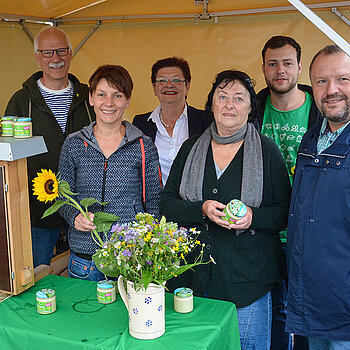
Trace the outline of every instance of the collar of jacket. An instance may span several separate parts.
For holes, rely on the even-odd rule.
[[[320,112],[318,110],[314,100],[313,95],[312,87],[308,85],[302,84],[298,84],[298,88],[303,91],[309,93],[312,97],[312,102],[309,115],[308,125],[308,129],[317,122],[317,121],[322,120],[322,116]],[[264,114],[265,109],[265,105],[267,97],[270,95],[270,91],[269,87],[267,87],[263,89],[257,94],[257,98],[259,103],[259,107],[258,116],[256,121],[254,121],[254,124],[259,131],[261,131]]]
[[[350,123],[338,137],[335,142],[319,155],[323,155],[344,158],[348,154],[350,147]],[[317,122],[305,135],[301,145],[299,149],[298,153],[309,154],[316,157],[317,151],[317,144],[319,136],[323,118]]]
[[[22,85],[25,90],[26,90],[30,100],[40,109],[51,115],[52,115],[52,112],[47,105],[41,93],[37,84],[38,79],[42,78],[43,74],[43,71],[38,71],[28,78]],[[73,97],[71,106],[68,114],[71,114],[74,109],[83,102],[84,98],[84,92],[82,88],[82,85],[78,79],[74,75],[69,73],[67,78],[73,83],[74,87]]]
[[[76,132],[77,135],[84,141],[89,145],[96,149],[100,151],[100,149],[96,141],[95,137],[93,137],[93,128],[96,124],[96,120],[88,126],[86,126],[82,129]],[[142,136],[142,132],[136,127],[129,122],[124,120],[122,122],[126,129],[125,132],[124,140],[125,138],[125,144],[128,143],[132,142],[138,139]]]

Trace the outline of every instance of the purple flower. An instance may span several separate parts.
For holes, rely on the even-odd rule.
[[[110,231],[113,232],[114,232],[118,229],[120,225],[116,223],[116,224],[113,225]]]
[[[114,252],[115,257],[119,256],[118,255],[116,251],[114,251]]]
[[[120,236],[118,237],[119,241],[123,241],[123,236]]]
[[[146,263],[150,265],[152,265],[152,261],[150,260],[146,260]]]
[[[130,244],[132,244],[134,240],[138,238],[139,235],[137,230],[136,230],[132,228],[130,228],[125,234],[125,241],[129,243]]]
[[[130,257],[132,254],[130,250],[128,249],[125,250],[121,253],[125,256],[126,256]]]
[[[104,266],[101,262],[100,264],[100,267],[101,269],[105,267]]]

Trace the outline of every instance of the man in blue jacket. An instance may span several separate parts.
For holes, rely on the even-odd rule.
[[[315,55],[310,66],[310,75],[315,101],[324,118],[308,130],[303,139],[299,149],[293,187],[288,226],[287,261],[289,275],[288,308],[286,330],[309,337],[310,350],[350,350],[350,344],[350,152],[350,104],[350,58],[337,45],[329,45]]]

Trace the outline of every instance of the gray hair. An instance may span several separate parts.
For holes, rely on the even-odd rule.
[[[42,34],[48,31],[55,31],[61,33],[64,37],[68,44],[69,50],[72,51],[72,46],[67,34],[61,29],[57,27],[47,26],[40,30],[40,31],[36,36],[34,39],[34,52],[35,54],[39,52],[38,51],[39,41]]]
[[[315,54],[310,64],[309,69],[309,74],[311,80],[311,73],[312,67],[316,59],[321,55],[330,55],[340,53],[345,53],[338,45],[332,44],[333,45],[328,45]]]

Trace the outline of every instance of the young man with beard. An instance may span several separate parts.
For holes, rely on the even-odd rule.
[[[316,104],[324,118],[315,124],[304,136],[299,149],[290,209],[288,226],[287,259],[289,278],[287,324],[285,330],[309,337],[310,350],[350,350],[350,300],[349,296],[350,286],[350,189],[350,108],[349,104],[350,94],[350,57],[335,45],[329,45],[315,55],[310,65],[310,76]]]
[[[55,244],[60,233],[66,224],[63,218],[57,213],[41,220],[42,213],[49,207],[49,203],[38,202],[32,191],[32,181],[43,168],[57,172],[59,157],[62,145],[67,135],[88,125],[95,119],[95,115],[88,102],[88,86],[80,83],[74,75],[68,73],[72,57],[72,47],[67,35],[62,30],[49,26],[40,31],[34,41],[34,48],[35,58],[42,70],[35,73],[23,83],[23,87],[12,96],[5,111],[5,115],[27,117],[32,117],[33,136],[43,136],[48,150],[47,153],[28,158],[28,173],[32,238],[34,267],[43,264],[49,265],[52,257]]]
[[[152,112],[136,115],[133,120],[133,124],[141,130],[145,135],[150,136],[157,147],[159,155],[159,160],[162,173],[163,186],[166,183],[170,170],[172,164],[183,142],[190,137],[200,134],[212,123],[209,117],[204,111],[195,108],[188,105],[186,101],[190,86],[191,76],[189,65],[187,61],[179,57],[171,57],[159,60],[152,66],[151,80],[155,96],[159,99],[160,105]]]
[[[267,41],[262,51],[262,69],[267,86],[257,94],[261,109],[258,121],[261,132],[274,140],[279,147],[286,163],[291,183],[292,185],[298,149],[303,136],[309,127],[313,125],[320,116],[312,96],[312,90],[310,86],[297,84],[302,69],[300,45],[292,38],[284,36],[274,36]],[[285,280],[283,285],[275,287],[272,291],[273,316],[272,323],[272,329],[271,350],[277,350],[292,349],[291,336],[285,332],[286,310],[286,297],[287,293]],[[295,349],[307,349],[307,343],[306,339],[295,337]],[[280,234],[282,248],[285,254],[286,238],[287,232],[283,230]]]

